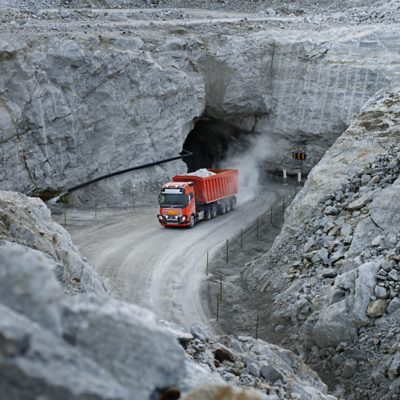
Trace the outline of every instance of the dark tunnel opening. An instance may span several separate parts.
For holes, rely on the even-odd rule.
[[[217,168],[221,167],[221,163],[229,157],[247,149],[250,144],[250,137],[252,132],[247,131],[237,127],[230,123],[219,119],[208,117],[203,117],[195,123],[194,129],[188,135],[183,146],[183,150],[190,151],[193,155],[184,159],[188,168],[188,172],[192,172],[202,168]]]

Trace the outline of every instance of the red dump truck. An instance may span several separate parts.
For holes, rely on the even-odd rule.
[[[160,211],[157,217],[161,225],[166,226],[192,227],[199,221],[204,220],[208,220],[215,217],[219,214],[224,214],[232,210],[236,203],[236,195],[238,191],[238,170],[234,169],[209,169],[199,175],[194,174],[180,175],[174,176],[171,181],[162,186],[159,198]]]

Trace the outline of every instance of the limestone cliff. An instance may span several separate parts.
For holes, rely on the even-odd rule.
[[[267,166],[274,169],[285,165],[293,170],[300,166],[287,162],[289,151],[302,147],[309,155],[305,168],[310,168],[348,125],[351,118],[373,94],[395,80],[399,61],[398,48],[400,37],[396,28],[389,26],[363,26],[314,30],[311,24],[300,30],[290,23],[285,29],[275,21],[228,22],[216,24],[173,21],[154,25],[129,19],[131,15],[115,13],[115,18],[106,17],[87,11],[65,17],[60,25],[58,14],[44,13],[37,23],[27,22],[22,15],[18,21],[24,29],[15,26],[3,27],[0,36],[0,187],[29,194],[46,194],[61,191],[100,175],[178,154],[196,119],[202,115],[215,117],[247,130],[271,137],[275,152],[266,157]],[[73,203],[92,205],[94,195],[100,203],[116,206],[130,205],[135,194],[141,202],[153,202],[160,182],[185,168],[181,161],[147,170],[109,179],[71,197]],[[44,21],[55,29],[52,36],[44,34],[41,27]]]

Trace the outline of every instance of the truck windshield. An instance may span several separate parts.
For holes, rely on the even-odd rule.
[[[185,197],[184,194],[160,194],[159,197],[159,202],[160,206],[182,206],[182,207],[186,205]]]

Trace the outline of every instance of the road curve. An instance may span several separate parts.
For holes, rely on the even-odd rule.
[[[134,210],[110,211],[98,214],[97,221],[93,217],[93,213],[79,211],[69,216],[69,231],[81,252],[103,277],[108,279],[126,301],[138,304],[152,310],[161,319],[175,322],[187,328],[196,322],[209,325],[204,305],[207,300],[200,297],[200,286],[205,277],[206,255],[207,251],[213,252],[228,239],[250,224],[260,215],[266,212],[282,195],[282,185],[271,183],[267,190],[245,203],[237,206],[234,211],[206,222],[201,222],[192,229],[162,228],[156,218],[157,208],[138,208]]]

